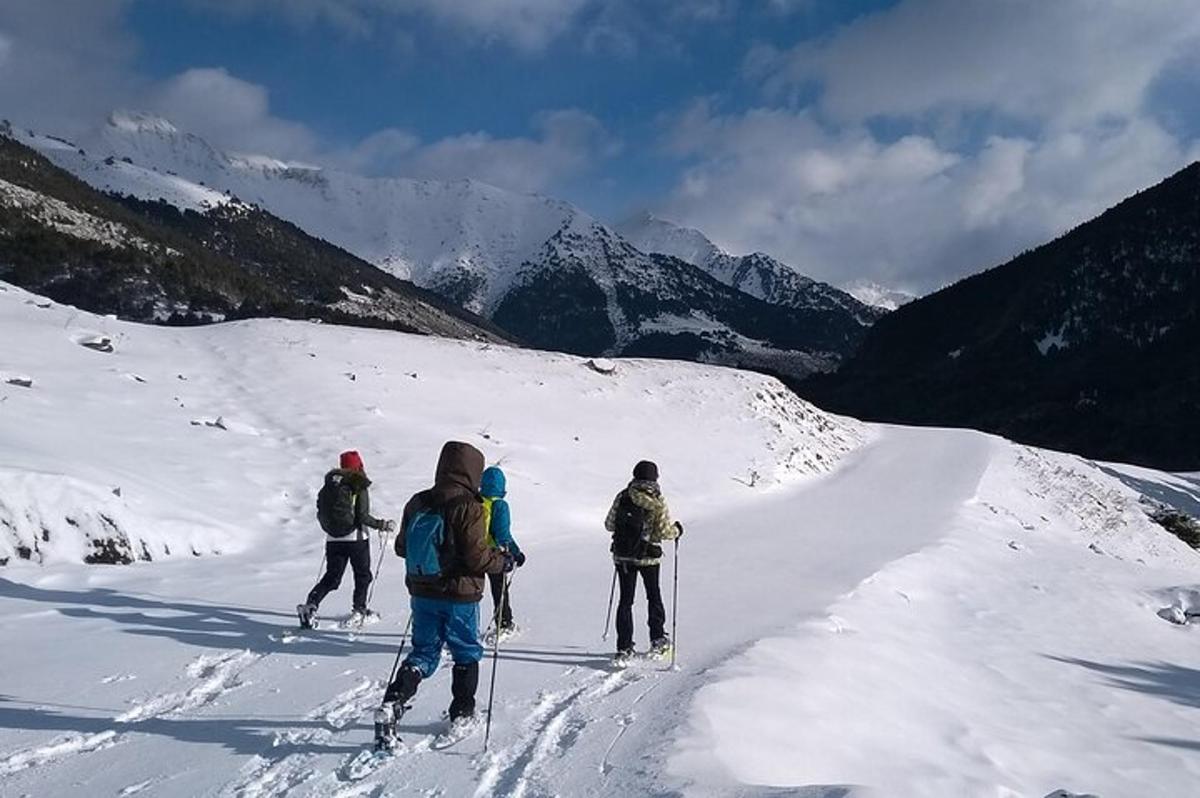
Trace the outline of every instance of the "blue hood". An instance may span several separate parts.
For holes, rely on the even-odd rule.
[[[499,467],[493,466],[484,470],[482,476],[480,486],[480,492],[484,497],[493,498],[501,498],[505,496],[506,490],[506,479],[502,470]]]

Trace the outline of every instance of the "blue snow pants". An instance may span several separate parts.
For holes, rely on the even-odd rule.
[[[411,600],[412,622],[411,650],[403,664],[413,666],[421,672],[423,678],[430,678],[438,667],[443,646],[449,647],[455,665],[478,663],[483,657],[483,647],[479,640],[479,602],[457,602],[413,596]]]

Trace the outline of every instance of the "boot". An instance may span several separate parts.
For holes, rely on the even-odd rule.
[[[387,688],[384,698],[384,702],[394,704],[397,710],[396,715],[397,719],[402,715],[406,704],[416,693],[422,678],[421,672],[416,668],[407,664],[401,667],[394,680]]]
[[[311,601],[297,605],[296,609],[300,628],[305,629],[313,629],[317,627],[316,614],[318,609],[316,604]]]
[[[479,667],[477,662],[468,664],[455,664],[452,670],[452,683],[451,687],[453,699],[448,711],[451,721],[473,716],[475,708],[475,694],[477,689],[479,677]]]

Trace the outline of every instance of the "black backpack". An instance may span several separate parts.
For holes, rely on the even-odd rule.
[[[613,534],[610,550],[615,557],[630,559],[640,559],[647,556],[656,556],[652,551],[657,547],[650,544],[651,522],[651,511],[634,502],[627,491],[622,492],[618,501]]]
[[[345,473],[335,470],[326,475],[324,484],[317,495],[317,514],[319,523],[324,532],[332,537],[339,538],[348,536],[357,529],[355,491]]]

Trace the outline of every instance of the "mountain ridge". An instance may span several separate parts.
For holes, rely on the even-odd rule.
[[[797,377],[832,367],[854,348],[877,314],[846,295],[807,279],[773,261],[765,267],[809,293],[807,299],[792,302],[793,320],[755,304],[772,302],[769,291],[725,293],[695,276],[695,266],[680,259],[656,260],[638,250],[598,220],[566,202],[536,195],[508,192],[474,180],[440,181],[366,177],[263,157],[226,154],[155,116],[117,113],[86,147],[30,133],[29,143],[100,190],[168,204],[208,214],[234,201],[260,207],[400,278],[409,279],[460,306],[511,327],[512,334],[545,347],[595,355],[635,351],[648,356],[680,357],[775,370]],[[644,292],[614,291],[616,283],[629,286],[638,282],[655,284],[661,292],[655,312]],[[582,309],[562,292],[567,285],[588,295],[585,306],[601,294],[603,313]],[[642,331],[644,321],[663,315],[682,318],[689,330],[672,329],[670,323]],[[576,320],[601,318],[601,330],[576,330]],[[549,276],[549,268],[569,261],[571,274]],[[578,348],[586,341],[609,343],[586,353]],[[719,293],[730,298],[723,308],[713,301]],[[626,326],[623,316],[637,315],[639,324]],[[552,306],[561,319],[542,318]]]

